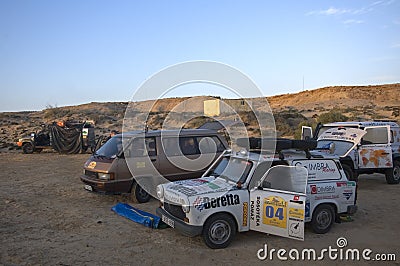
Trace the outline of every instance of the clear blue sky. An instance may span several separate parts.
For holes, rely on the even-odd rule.
[[[225,63],[242,71],[251,77],[267,96],[302,91],[304,75],[304,89],[313,89],[333,85],[356,85],[394,83],[400,82],[400,0],[364,1],[216,1],[209,0],[189,1],[84,1],[0,0],[0,111],[40,110],[49,105],[57,106],[72,105],[94,101],[129,101],[137,87],[150,76],[169,65],[192,60],[209,60]],[[198,95],[208,91],[190,91],[186,94]]]

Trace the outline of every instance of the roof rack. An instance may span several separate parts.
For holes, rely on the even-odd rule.
[[[384,119],[377,119],[375,120],[374,118],[373,122],[392,122],[397,123],[397,121],[396,120]]]
[[[240,147],[241,147],[253,152],[261,152],[265,150],[264,146],[265,147],[273,147],[275,142],[275,153],[279,154],[280,159],[284,160],[283,150],[293,149],[300,150],[305,152],[308,159],[312,157],[309,151],[315,149],[317,146],[317,141],[313,139],[303,140],[297,140],[282,138],[259,138],[251,137],[249,138],[238,138],[235,143]],[[271,151],[271,149],[267,149],[267,151]]]

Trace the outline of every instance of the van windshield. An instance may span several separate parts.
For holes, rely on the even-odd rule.
[[[108,158],[112,159],[116,157],[119,152],[121,151],[122,147],[122,137],[118,136],[116,136],[111,138],[100,148],[100,149],[96,151],[95,156]]]

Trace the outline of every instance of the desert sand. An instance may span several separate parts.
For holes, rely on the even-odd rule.
[[[228,248],[221,250],[212,250],[205,246],[201,237],[189,238],[181,235],[173,229],[150,229],[115,214],[110,208],[118,202],[126,202],[143,210],[154,213],[159,203],[154,199],[145,204],[132,204],[127,196],[115,195],[104,195],[85,191],[79,177],[88,154],[62,155],[52,152],[27,155],[16,151],[0,154],[1,181],[0,186],[0,265],[185,265],[189,264],[208,265],[264,265],[272,263],[269,258],[261,262],[257,257],[257,251],[267,244],[270,249],[314,248],[318,251],[329,246],[336,248],[336,240],[340,237],[346,237],[348,244],[346,248],[370,249],[375,253],[395,253],[398,260],[390,264],[400,264],[400,220],[399,199],[400,185],[387,185],[383,175],[360,175],[358,201],[359,210],[353,217],[354,221],[335,224],[330,232],[324,235],[316,235],[307,227],[304,242],[253,232],[239,233]],[[336,265],[345,263],[338,260],[333,261],[326,258],[322,263]],[[273,263],[285,264],[274,257]],[[351,263],[365,264],[365,260]],[[297,264],[290,260],[288,264]],[[370,260],[369,264],[377,264]]]

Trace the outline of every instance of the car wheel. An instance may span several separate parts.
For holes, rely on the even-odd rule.
[[[393,168],[388,169],[385,171],[385,175],[387,183],[390,184],[399,184],[400,178],[400,162],[399,160],[395,160],[393,163]]]
[[[22,147],[23,153],[28,154],[32,154],[34,152],[34,148],[32,144],[30,143],[24,143]]]
[[[317,207],[313,213],[311,222],[311,226],[314,232],[318,234],[323,234],[327,233],[330,229],[335,219],[335,215],[334,208],[330,205],[326,204],[322,204],[318,206]]]
[[[131,198],[133,202],[138,203],[144,203],[149,201],[151,197],[150,194],[148,194],[146,190],[143,189],[140,185],[135,182],[134,183],[132,186],[131,193]]]
[[[236,234],[236,223],[230,215],[221,213],[212,216],[207,220],[203,228],[203,232],[202,233],[203,239],[207,246],[213,249],[219,249],[227,247],[230,243]]]

